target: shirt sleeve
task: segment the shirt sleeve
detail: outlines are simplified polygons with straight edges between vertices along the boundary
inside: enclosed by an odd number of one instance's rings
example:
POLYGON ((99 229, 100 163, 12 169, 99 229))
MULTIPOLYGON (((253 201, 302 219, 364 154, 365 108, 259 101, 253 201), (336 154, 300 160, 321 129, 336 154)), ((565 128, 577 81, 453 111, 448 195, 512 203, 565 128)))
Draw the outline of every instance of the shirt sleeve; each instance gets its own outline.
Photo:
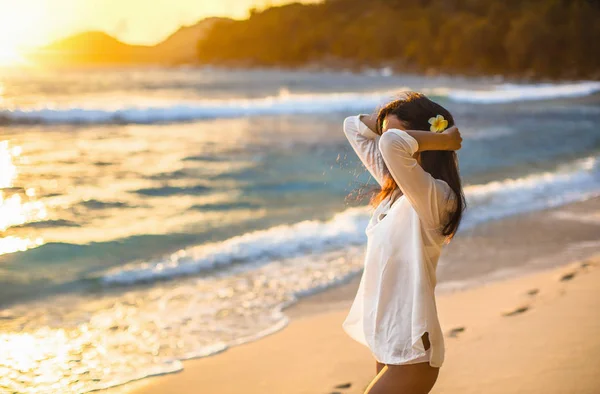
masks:
POLYGON ((418 141, 404 131, 397 129, 389 129, 379 138, 379 150, 388 169, 396 183, 420 218, 428 227, 433 228, 439 227, 446 213, 447 199, 450 189, 446 182, 434 178, 420 166, 413 156, 418 149, 418 141))
POLYGON ((352 147, 360 159, 367 169, 379 184, 383 186, 384 178, 387 172, 379 149, 379 144, 380 136, 368 128, 360 119, 360 115, 348 117, 344 120, 343 129, 346 136, 352 147))

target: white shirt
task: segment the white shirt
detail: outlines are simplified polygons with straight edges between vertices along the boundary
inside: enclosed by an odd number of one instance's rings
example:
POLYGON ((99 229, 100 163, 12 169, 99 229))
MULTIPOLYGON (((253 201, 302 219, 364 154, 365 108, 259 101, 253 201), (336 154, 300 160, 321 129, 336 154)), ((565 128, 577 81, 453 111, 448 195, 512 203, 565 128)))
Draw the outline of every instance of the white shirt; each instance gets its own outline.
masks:
POLYGON ((429 364, 434 367, 441 367, 444 357, 444 344, 442 332, 437 315, 434 291, 436 284, 436 267, 445 239, 441 232, 447 216, 455 201, 454 194, 446 182, 434 178, 419 165, 413 155, 418 149, 418 142, 406 132, 398 129, 390 129, 380 136, 373 132, 361 121, 358 115, 344 120, 344 132, 356 153, 379 184, 383 183, 385 174, 391 174, 399 188, 377 206, 366 229, 368 239, 363 272, 355 299, 342 327, 352 338, 369 347, 377 361, 386 364, 404 364, 429 354, 429 364), (427 331, 431 348, 426 352, 421 338, 427 331))

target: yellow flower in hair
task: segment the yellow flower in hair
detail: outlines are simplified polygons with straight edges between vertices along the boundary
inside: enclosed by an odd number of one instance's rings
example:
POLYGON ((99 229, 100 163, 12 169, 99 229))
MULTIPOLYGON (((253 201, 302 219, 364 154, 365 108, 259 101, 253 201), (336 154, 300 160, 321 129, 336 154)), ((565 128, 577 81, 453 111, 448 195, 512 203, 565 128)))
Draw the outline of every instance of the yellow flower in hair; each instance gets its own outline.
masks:
POLYGON ((448 125, 448 121, 444 119, 445 118, 441 115, 437 115, 436 117, 431 117, 428 121, 431 126, 430 125, 430 130, 431 132, 440 133, 444 131, 447 127, 448 125))

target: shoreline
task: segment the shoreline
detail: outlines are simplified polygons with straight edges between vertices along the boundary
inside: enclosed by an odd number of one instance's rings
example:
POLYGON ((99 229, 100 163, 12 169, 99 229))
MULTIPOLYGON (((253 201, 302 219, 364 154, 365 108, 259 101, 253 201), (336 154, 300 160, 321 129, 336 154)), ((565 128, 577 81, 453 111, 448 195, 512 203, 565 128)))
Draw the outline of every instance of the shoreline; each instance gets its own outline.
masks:
MULTIPOLYGON (((577 393, 594 394, 600 380, 593 366, 600 362, 600 340, 587 341, 600 327, 600 290, 597 286, 600 275, 600 253, 591 258, 517 278, 486 284, 479 287, 443 295, 438 301, 446 345, 446 359, 432 393, 470 394, 489 393, 513 393, 552 394, 577 393), (581 336, 571 335, 577 327, 581 336), (542 356, 548 350, 552 358, 542 356), (569 346, 577 351, 569 351, 569 346)), ((142 380, 119 391, 138 394, 158 394, 168 392, 195 393, 199 390, 229 394, 242 392, 253 394, 269 392, 290 394, 340 392, 351 394, 361 394, 375 374, 375 362, 368 349, 341 333, 341 323, 348 311, 337 309, 298 317, 284 329, 257 341, 238 346, 211 357, 186 361, 182 372, 142 380)))
MULTIPOLYGON (((600 214, 596 220, 593 213, 589 225, 585 225, 586 220, 584 215, 592 211, 600 213, 600 196, 586 200, 572 203, 561 206, 505 218, 480 224, 457 235, 457 240, 445 246, 438 267, 438 282, 436 289, 436 297, 450 293, 467 290, 502 281, 510 280, 567 265, 571 262, 588 258, 600 250, 600 214), (464 266, 472 267, 473 273, 470 277, 461 277, 464 266), (477 255, 472 252, 474 248, 479 248, 477 255), (540 254, 540 248, 545 250, 540 254)), ((326 311, 342 308, 349 308, 357 290, 360 279, 360 274, 345 283, 299 299, 294 303, 282 310, 291 320, 315 313, 316 308, 326 311)))
MULTIPOLYGON (((462 241, 449 244, 447 254, 454 259, 469 258, 465 253, 471 251, 475 244, 497 256, 498 260, 488 261, 487 268, 501 261, 521 262, 516 268, 490 271, 486 274, 459 281, 451 280, 457 274, 440 262, 438 269, 448 280, 440 281, 437 291, 440 307, 440 316, 444 316, 444 305, 454 298, 463 298, 468 303, 470 294, 485 293, 487 288, 504 287, 510 288, 524 283, 533 286, 538 277, 557 277, 557 271, 569 270, 576 264, 572 261, 583 261, 596 254, 600 248, 596 240, 600 239, 600 219, 592 222, 595 232, 584 225, 590 211, 597 212, 590 217, 600 217, 600 197, 585 201, 487 223, 465 231, 461 236, 462 241), (537 245, 533 245, 530 237, 523 237, 523 231, 530 233, 529 229, 537 227, 537 245), (577 217, 577 213, 589 213, 585 216, 577 217), (540 253, 540 248, 544 248, 544 253, 540 253), (500 238, 500 234, 509 236, 500 238), (502 246, 493 243, 502 242, 502 246), (555 226, 555 231, 548 233, 555 226), (563 239, 562 244, 556 240, 563 239)), ((295 327, 305 327, 306 321, 319 320, 318 324, 328 324, 331 330, 329 341, 342 342, 348 350, 347 358, 354 358, 352 369, 366 370, 362 376, 365 380, 373 368, 366 365, 365 360, 372 358, 368 350, 350 339, 334 324, 341 323, 351 304, 360 280, 360 274, 345 283, 299 299, 281 311, 290 319, 286 326, 254 341, 229 348, 223 352, 204 358, 183 361, 184 367, 182 372, 144 379, 121 387, 119 392, 157 394, 171 385, 185 391, 182 384, 205 373, 215 379, 202 383, 213 385, 211 390, 225 393, 231 391, 221 391, 220 384, 230 384, 218 380, 219 368, 229 368, 226 364, 237 359, 246 359, 244 355, 275 351, 269 344, 272 340, 280 346, 288 339, 274 339, 298 335, 295 327)), ((458 316, 465 317, 455 306, 446 309, 453 309, 457 316, 441 318, 447 343, 455 334, 450 326, 462 327, 458 316)), ((323 340, 315 338, 314 342, 324 346, 323 340)), ((471 260, 481 259, 481 256, 470 256, 471 260)), ((272 361, 260 360, 270 366, 272 361)), ((308 391, 289 391, 299 393, 308 391)), ((110 393, 118 392, 110 389, 110 393)))

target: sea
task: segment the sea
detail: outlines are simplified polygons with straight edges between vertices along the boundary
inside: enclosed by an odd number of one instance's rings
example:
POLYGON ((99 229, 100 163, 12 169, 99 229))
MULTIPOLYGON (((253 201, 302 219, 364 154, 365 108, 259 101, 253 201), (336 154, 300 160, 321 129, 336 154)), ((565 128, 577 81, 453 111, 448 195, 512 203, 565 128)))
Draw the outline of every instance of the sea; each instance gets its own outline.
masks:
POLYGON ((112 387, 149 376, 180 371, 183 360, 209 356, 280 330, 289 322, 284 309, 306 296, 343 283, 361 274, 369 213, 368 200, 376 186, 341 133, 343 119, 351 114, 369 113, 407 89, 422 92, 451 111, 464 139, 459 159, 468 207, 459 235, 484 223, 600 196, 600 82, 514 83, 498 77, 482 78, 397 74, 386 68, 357 73, 338 71, 235 70, 185 67, 177 68, 122 68, 45 70, 33 68, 0 69, 0 393, 80 393, 112 387))

